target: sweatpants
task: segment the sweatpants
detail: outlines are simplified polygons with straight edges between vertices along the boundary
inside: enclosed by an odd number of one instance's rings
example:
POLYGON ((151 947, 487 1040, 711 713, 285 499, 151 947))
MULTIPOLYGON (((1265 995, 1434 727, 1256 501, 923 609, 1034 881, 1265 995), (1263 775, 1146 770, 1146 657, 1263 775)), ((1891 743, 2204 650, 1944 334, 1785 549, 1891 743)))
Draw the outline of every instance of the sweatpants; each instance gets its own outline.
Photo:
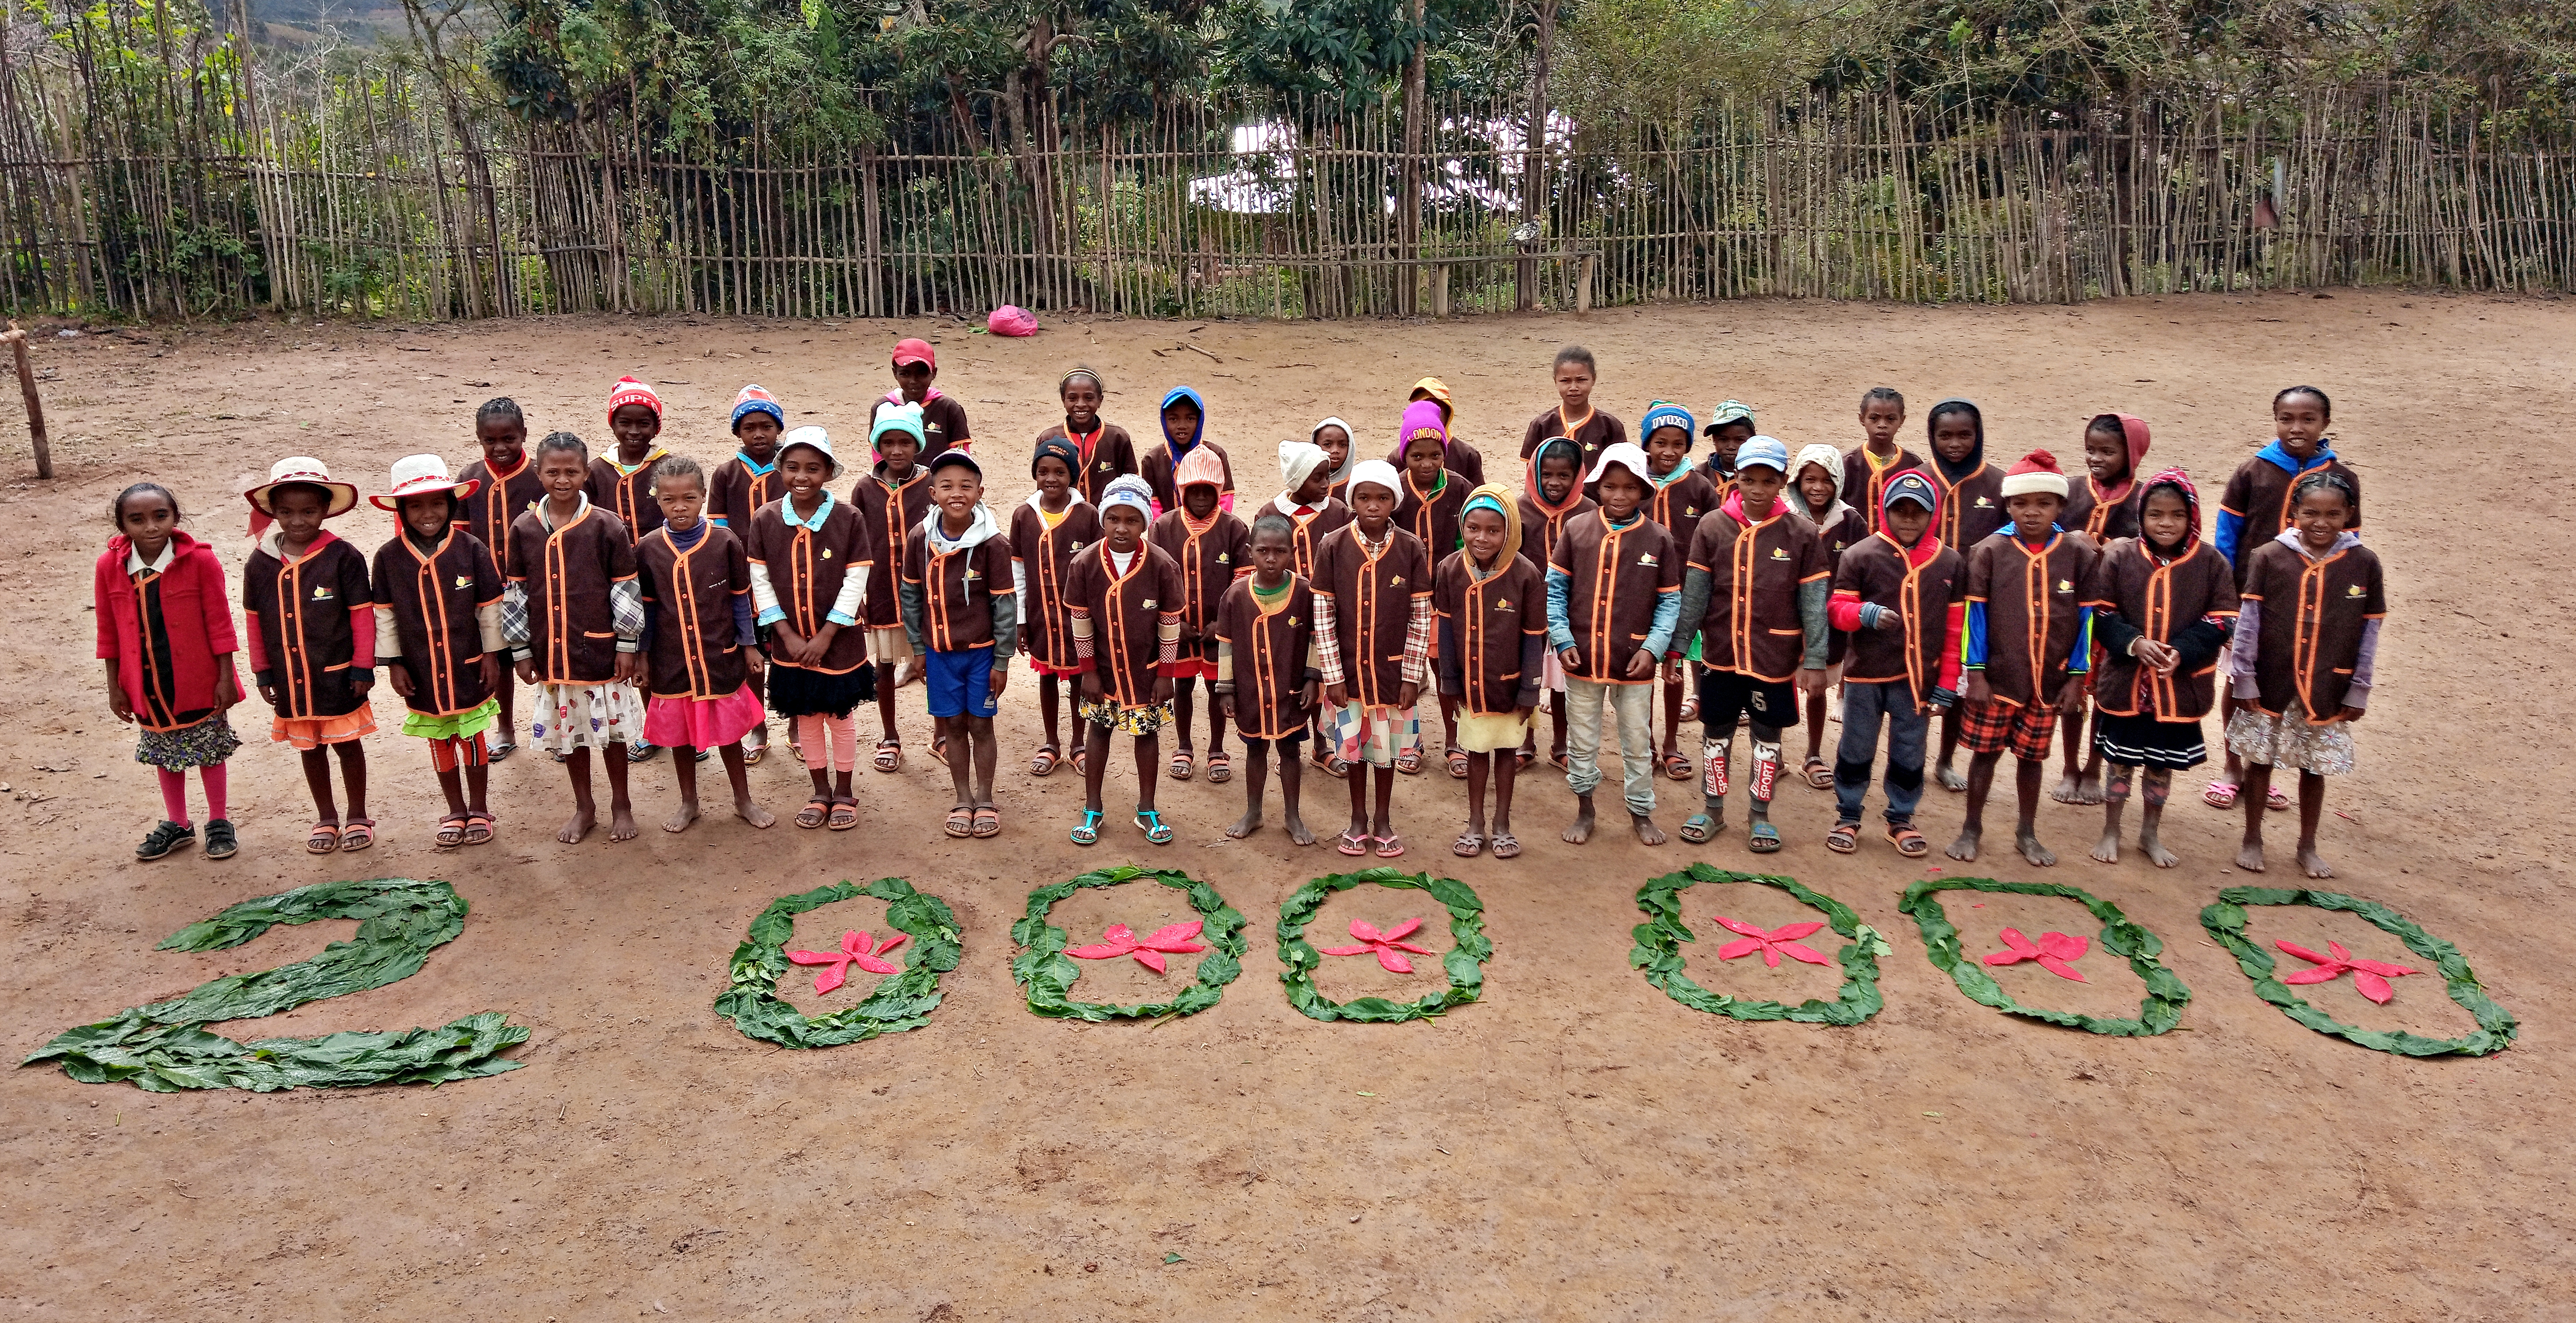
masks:
POLYGON ((1652 702, 1657 685, 1650 683, 1614 684, 1567 677, 1567 725, 1568 785, 1577 795, 1591 795, 1603 779, 1598 759, 1603 731, 1603 706, 1615 709, 1623 771, 1624 800, 1631 814, 1650 815, 1655 806, 1655 750, 1651 729, 1652 702))
POLYGON ((1907 680, 1861 683, 1846 680, 1843 685, 1843 725, 1834 773, 1839 821, 1860 821, 1883 717, 1888 731, 1889 764, 1883 781, 1886 800, 1885 820, 1890 827, 1910 825, 1922 791, 1930 709, 1917 704, 1907 680))

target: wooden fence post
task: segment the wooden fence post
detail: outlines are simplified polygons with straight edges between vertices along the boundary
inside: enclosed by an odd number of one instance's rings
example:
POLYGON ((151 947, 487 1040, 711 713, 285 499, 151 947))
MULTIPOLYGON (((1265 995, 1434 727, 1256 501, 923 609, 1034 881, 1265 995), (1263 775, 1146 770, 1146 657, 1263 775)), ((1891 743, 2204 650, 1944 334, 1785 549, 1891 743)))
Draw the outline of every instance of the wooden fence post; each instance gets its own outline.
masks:
POLYGON ((32 445, 38 479, 51 479, 53 475, 48 438, 35 376, 32 368, 28 346, 29 334, 11 320, 5 333, 0 333, 0 339, 9 342, 28 417, 32 445))

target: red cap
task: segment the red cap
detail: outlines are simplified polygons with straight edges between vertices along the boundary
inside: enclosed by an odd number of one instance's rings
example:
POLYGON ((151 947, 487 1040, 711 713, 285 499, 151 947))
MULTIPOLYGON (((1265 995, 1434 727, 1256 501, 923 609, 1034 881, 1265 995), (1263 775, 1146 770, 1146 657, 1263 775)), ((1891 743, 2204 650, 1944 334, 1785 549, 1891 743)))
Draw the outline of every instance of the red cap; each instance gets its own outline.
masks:
POLYGON ((2069 494, 2069 485, 2053 454, 2044 449, 2030 451, 2009 469, 2001 486, 2001 494, 2006 497, 2025 494, 2054 494, 2062 499, 2069 494))
POLYGON ((913 361, 936 369, 935 351, 927 342, 917 338, 907 338, 898 342, 892 353, 892 362, 896 367, 913 361))

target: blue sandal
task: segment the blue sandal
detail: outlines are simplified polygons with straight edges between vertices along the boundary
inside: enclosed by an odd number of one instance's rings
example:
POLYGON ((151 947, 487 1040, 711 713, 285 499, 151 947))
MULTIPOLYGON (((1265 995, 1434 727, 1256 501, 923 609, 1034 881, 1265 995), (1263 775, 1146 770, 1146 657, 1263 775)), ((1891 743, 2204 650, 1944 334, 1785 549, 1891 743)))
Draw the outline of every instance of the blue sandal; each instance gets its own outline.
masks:
POLYGON ((1169 844, 1174 836, 1173 829, 1162 821, 1157 810, 1139 808, 1133 821, 1144 833, 1148 841, 1159 846, 1169 844))
POLYGON ((1090 846, 1097 843, 1099 836, 1098 828, 1105 815, 1102 810, 1084 809, 1081 823, 1070 832, 1071 842, 1081 846, 1090 846))
POLYGON ((1782 848, 1782 841, 1775 827, 1766 820, 1753 823, 1749 830, 1748 848, 1751 852, 1765 854, 1777 852, 1782 848))
POLYGON ((1677 829, 1681 839, 1690 843, 1704 843, 1722 828, 1722 823, 1704 812, 1688 816, 1677 829))

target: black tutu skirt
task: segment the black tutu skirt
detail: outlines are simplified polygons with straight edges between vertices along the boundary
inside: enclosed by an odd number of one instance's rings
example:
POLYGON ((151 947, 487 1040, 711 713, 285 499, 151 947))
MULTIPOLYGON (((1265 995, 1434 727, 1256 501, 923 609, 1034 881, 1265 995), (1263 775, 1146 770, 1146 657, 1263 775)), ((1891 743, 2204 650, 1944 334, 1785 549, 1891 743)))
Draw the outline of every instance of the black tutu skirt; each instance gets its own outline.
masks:
POLYGON ((770 710, 785 719, 820 714, 836 719, 848 716, 858 704, 871 701, 876 697, 875 667, 863 664, 846 673, 834 674, 804 668, 772 664, 766 671, 765 696, 770 710))
POLYGON ((2095 743, 2105 760, 2115 764, 2180 770, 2197 766, 2208 760, 2200 721, 2162 721, 2149 714, 2126 716, 2096 713, 2095 743))

